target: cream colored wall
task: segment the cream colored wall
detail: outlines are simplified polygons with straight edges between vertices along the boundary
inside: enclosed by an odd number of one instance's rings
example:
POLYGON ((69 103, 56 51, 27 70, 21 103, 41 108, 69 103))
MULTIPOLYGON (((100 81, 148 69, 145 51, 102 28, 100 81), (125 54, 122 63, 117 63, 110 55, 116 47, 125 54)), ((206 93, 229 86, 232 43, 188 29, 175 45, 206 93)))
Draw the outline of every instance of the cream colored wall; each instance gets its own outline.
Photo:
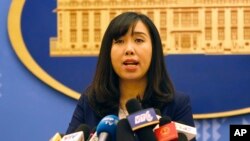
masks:
POLYGON ((114 16, 126 11, 135 11, 143 13, 151 17, 158 29, 161 35, 165 35, 166 39, 162 39, 164 54, 222 54, 250 54, 250 33, 245 37, 244 35, 245 29, 250 30, 250 14, 245 12, 250 10, 250 0, 167 0, 96 0, 91 0, 87 1, 77 0, 58 0, 55 12, 57 15, 57 37, 51 37, 50 42, 50 56, 94 56, 98 55, 102 37, 110 21, 114 16), (231 25, 231 11, 237 11, 237 25, 231 25), (211 26, 206 25, 205 19, 206 15, 206 11, 211 11, 211 26), (83 27, 82 21, 83 21, 82 13, 88 16, 88 27, 83 27), (237 39, 233 40, 231 39, 232 27, 237 28, 237 39), (207 40, 205 36, 207 28, 211 28, 211 40, 207 40), (224 24, 220 25, 218 21, 220 11, 224 12, 224 16, 221 17, 224 21, 224 24), (220 40, 219 34, 223 34, 220 29, 224 32, 224 39, 220 40), (160 24, 164 18, 166 18, 166 26, 160 24), (82 41, 83 36, 89 37, 87 42, 82 41), (184 19, 189 15, 192 15, 186 20, 186 24, 182 24, 184 19), (198 22, 198 25, 192 23, 196 17, 198 22), (75 20, 75 26, 70 25, 74 22, 74 14, 76 15, 75 20), (163 12, 167 13, 163 19, 161 14, 163 12), (83 30, 87 31, 87 35, 83 35, 83 30), (96 26, 97 20, 100 20, 100 24, 96 26), (248 18, 248 22, 244 22, 244 18, 248 18), (75 42, 71 41, 72 37, 74 37, 75 42), (179 14, 179 19, 174 17, 179 14), (173 23, 175 22, 179 23, 179 25, 173 23), (99 40, 95 39, 99 36, 99 40))

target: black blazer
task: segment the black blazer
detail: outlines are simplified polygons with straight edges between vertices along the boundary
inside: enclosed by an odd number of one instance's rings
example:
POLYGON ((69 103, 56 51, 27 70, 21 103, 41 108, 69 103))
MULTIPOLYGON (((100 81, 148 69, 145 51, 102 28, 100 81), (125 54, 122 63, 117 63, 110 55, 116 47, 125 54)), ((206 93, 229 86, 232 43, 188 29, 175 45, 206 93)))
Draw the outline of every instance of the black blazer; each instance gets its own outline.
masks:
MULTIPOLYGON (((185 95, 180 93, 176 93, 174 96, 174 100, 166 105, 161 112, 162 117, 163 116, 168 116, 174 121, 176 121, 184 124, 189 125, 194 127, 194 122, 192 114, 192 109, 190 99, 188 95, 185 95)), ((97 126, 100 121, 103 117, 98 116, 96 113, 90 106, 88 102, 87 97, 83 94, 82 94, 79 100, 74 112, 70 123, 66 133, 67 134, 74 132, 77 127, 81 124, 86 124, 92 129, 97 126)), ((118 110, 115 114, 113 115, 118 115, 118 110)))

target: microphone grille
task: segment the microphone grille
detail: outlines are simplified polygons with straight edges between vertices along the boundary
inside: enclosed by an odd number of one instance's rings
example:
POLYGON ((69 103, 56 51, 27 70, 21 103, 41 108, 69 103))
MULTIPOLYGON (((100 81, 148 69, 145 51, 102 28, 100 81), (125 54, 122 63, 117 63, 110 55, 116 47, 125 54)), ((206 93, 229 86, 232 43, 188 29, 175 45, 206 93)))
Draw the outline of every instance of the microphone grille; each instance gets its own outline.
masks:
POLYGON ((128 113, 131 114, 135 112, 139 111, 143 108, 142 107, 140 103, 137 99, 131 99, 127 101, 126 106, 128 113))
POLYGON ((171 118, 167 116, 160 118, 159 123, 160 126, 162 126, 171 122, 171 118))

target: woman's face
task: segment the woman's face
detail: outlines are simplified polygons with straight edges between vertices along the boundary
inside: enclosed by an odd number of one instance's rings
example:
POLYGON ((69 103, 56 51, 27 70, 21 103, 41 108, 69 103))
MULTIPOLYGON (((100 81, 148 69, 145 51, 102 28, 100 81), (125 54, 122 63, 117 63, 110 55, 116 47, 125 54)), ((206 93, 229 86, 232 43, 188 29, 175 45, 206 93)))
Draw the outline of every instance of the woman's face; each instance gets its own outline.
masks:
POLYGON ((152 44, 149 32, 147 28, 142 21, 138 21, 134 27, 134 31, 130 28, 127 33, 123 36, 116 40, 113 40, 111 51, 111 60, 114 70, 119 77, 124 80, 138 80, 146 78, 146 75, 150 65, 152 56, 152 44))

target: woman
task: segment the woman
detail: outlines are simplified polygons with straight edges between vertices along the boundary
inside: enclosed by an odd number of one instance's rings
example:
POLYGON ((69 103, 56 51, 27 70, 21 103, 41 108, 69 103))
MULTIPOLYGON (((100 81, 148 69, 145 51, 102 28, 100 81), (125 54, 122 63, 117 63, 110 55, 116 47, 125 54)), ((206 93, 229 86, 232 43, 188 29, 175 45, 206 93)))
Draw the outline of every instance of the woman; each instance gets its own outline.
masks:
POLYGON ((96 70, 92 84, 87 89, 84 94, 81 95, 68 129, 67 133, 73 132, 79 125, 83 123, 88 125, 92 128, 98 125, 99 122, 104 116, 112 114, 116 115, 120 118, 126 117, 127 113, 125 105, 128 100, 132 98, 140 99, 143 108, 147 108, 151 107, 159 109, 161 112, 162 116, 168 116, 175 121, 180 121, 185 124, 192 126, 194 126, 192 115, 192 111, 189 97, 185 95, 179 94, 174 91, 173 85, 167 73, 165 66, 161 40, 157 29, 151 20, 145 15, 133 12, 126 12, 114 18, 109 25, 104 35, 102 43, 96 70))

